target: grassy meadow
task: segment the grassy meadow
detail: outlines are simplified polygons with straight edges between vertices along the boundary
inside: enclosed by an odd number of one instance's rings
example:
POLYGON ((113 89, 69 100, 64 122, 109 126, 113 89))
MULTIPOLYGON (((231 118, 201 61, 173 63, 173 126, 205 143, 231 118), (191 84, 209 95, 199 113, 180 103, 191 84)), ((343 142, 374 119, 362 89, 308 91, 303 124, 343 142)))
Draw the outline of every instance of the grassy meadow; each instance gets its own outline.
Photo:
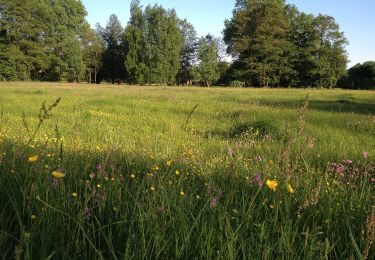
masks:
POLYGON ((0 83, 0 254, 3 259, 273 259, 375 259, 375 91, 324 90, 316 89, 255 89, 137 86, 119 86, 47 83, 0 83))

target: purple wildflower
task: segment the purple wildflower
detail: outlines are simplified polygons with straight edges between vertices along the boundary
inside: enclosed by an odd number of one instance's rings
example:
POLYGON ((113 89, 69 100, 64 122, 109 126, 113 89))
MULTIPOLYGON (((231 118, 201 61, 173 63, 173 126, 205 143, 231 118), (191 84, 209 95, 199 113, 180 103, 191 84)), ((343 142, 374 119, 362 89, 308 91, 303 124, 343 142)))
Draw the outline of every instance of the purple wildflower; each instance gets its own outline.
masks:
POLYGON ((353 163, 352 160, 349 160, 347 159, 342 161, 344 162, 342 163, 351 164, 353 163))
POLYGON ((261 173, 256 173, 254 177, 254 178, 257 183, 259 188, 262 188, 263 184, 263 180, 262 175, 261 173))
POLYGON ((215 196, 213 196, 211 203, 211 207, 214 208, 217 206, 217 197, 215 196))
POLYGON ((345 169, 346 169, 344 165, 340 164, 338 164, 336 168, 336 173, 340 175, 340 176, 344 176, 344 173, 345 169))

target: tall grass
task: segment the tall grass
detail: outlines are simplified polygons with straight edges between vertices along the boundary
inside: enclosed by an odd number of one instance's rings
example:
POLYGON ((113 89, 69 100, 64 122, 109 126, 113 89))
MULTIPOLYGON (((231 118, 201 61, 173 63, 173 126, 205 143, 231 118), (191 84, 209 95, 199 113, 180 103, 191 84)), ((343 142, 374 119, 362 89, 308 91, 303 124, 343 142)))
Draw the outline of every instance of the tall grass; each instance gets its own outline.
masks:
POLYGON ((57 259, 136 259, 143 258, 170 259, 181 258, 238 259, 278 258, 297 259, 337 258, 372 259, 375 255, 373 244, 375 231, 374 161, 375 149, 375 93, 370 91, 314 90, 223 89, 132 87, 96 87, 80 85, 27 83, 0 84, 0 250, 2 258, 57 259))

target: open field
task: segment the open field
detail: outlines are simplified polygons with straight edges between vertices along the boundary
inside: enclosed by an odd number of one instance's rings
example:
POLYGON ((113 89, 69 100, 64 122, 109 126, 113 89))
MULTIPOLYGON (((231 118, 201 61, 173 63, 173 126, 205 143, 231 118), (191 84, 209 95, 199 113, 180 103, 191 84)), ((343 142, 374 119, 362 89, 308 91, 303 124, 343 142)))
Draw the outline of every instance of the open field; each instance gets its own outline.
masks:
POLYGON ((113 86, 46 83, 0 83, 0 250, 2 258, 63 259, 77 258, 86 259, 132 258, 185 259, 203 258, 212 259, 273 259, 277 257, 290 259, 345 258, 374 258, 375 222, 375 91, 283 89, 255 89, 113 86), (45 100, 47 107, 60 97, 62 101, 49 112, 46 121, 40 111, 41 105, 45 100))

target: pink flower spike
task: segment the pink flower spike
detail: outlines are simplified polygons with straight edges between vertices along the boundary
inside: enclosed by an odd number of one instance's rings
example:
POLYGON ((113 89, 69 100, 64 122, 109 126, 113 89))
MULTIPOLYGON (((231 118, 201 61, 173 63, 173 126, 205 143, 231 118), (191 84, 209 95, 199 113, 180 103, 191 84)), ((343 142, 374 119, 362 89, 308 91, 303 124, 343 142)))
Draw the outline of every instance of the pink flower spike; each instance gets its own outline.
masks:
POLYGON ((254 175, 255 180, 257 183, 259 188, 262 188, 263 184, 263 180, 262 175, 261 173, 256 173, 255 177, 254 175))
POLYGON ((213 196, 211 203, 211 207, 214 208, 217 206, 217 197, 215 196, 213 196))

